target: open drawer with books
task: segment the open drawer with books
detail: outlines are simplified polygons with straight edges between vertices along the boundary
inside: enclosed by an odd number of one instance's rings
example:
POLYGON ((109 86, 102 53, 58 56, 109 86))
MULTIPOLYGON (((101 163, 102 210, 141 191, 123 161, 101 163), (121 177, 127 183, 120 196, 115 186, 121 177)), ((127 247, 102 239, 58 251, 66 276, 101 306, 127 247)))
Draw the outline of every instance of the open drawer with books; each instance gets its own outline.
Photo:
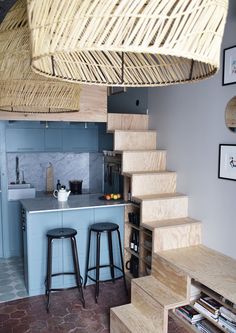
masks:
POLYGON ((236 305, 225 298, 211 289, 200 283, 192 279, 191 285, 190 300, 190 305, 180 307, 174 310, 174 315, 178 317, 178 319, 185 323, 190 330, 194 332, 215 333, 221 332, 232 333, 236 333, 236 305))

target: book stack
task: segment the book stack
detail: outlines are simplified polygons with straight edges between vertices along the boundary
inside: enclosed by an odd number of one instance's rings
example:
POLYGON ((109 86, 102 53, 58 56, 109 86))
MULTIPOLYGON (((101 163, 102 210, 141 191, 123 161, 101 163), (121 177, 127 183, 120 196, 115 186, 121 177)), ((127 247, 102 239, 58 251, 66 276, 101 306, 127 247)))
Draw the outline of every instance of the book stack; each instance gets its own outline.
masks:
POLYGON ((221 304, 219 303, 214 299, 210 297, 205 295, 204 297, 204 295, 198 299, 194 304, 194 308, 204 315, 204 316, 208 317, 217 322, 218 320, 220 311, 219 310, 221 306, 221 304))
POLYGON ((236 314, 232 312, 223 306, 221 306, 220 309, 220 314, 218 324, 224 328, 224 329, 230 333, 236 333, 236 314))
POLYGON ((196 323, 196 326, 199 331, 199 332, 208 333, 222 333, 222 331, 213 324, 206 319, 205 319, 203 320, 202 320, 196 323))
POLYGON ((184 306, 180 307, 175 310, 178 315, 189 322, 189 323, 194 324, 203 318, 203 316, 197 312, 194 308, 189 305, 184 306))

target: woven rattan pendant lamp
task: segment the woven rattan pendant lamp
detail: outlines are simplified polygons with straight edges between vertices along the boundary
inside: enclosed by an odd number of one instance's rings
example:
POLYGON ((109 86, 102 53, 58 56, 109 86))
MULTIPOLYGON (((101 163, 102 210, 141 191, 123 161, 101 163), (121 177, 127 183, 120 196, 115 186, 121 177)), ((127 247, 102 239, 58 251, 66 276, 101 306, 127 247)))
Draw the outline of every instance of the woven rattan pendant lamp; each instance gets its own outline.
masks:
POLYGON ((63 80, 72 81, 89 84, 128 86, 156 86, 195 81, 206 78, 214 74, 219 67, 220 48, 227 14, 228 0, 66 0, 27 0, 29 21, 32 43, 32 66, 33 70, 44 75, 59 78, 63 80))
POLYGON ((80 86, 77 84, 68 83, 43 77, 34 73, 30 66, 30 55, 29 30, 27 20, 27 8, 25 0, 18 0, 6 16, 0 27, 0 110, 4 111, 30 113, 53 113, 78 112, 79 108, 80 86))

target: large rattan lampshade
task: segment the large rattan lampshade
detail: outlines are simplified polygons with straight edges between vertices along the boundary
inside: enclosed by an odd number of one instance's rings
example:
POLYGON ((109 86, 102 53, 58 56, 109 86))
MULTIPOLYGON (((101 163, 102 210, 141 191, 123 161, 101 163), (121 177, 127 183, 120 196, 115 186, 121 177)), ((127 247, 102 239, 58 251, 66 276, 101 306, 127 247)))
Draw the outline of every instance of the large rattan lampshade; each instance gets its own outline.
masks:
POLYGON ((0 26, 0 110, 5 111, 29 113, 51 113, 72 112, 79 111, 80 85, 69 83, 43 77, 34 73, 30 66, 30 55, 29 30, 27 20, 27 8, 25 0, 18 0, 17 2, 8 13, 0 26))
POLYGON ((27 0, 29 22, 32 44, 32 70, 47 76, 89 84, 128 86, 156 86, 195 81, 206 78, 214 74, 219 67, 220 48, 225 24, 228 6, 228 0, 39 0, 27 0))

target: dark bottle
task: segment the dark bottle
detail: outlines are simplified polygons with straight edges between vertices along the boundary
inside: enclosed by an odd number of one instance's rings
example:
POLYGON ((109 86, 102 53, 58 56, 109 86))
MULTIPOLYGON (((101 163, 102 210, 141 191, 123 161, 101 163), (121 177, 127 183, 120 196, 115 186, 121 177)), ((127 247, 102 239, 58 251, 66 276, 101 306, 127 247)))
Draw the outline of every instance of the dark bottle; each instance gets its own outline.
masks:
POLYGON ((132 228, 130 239, 130 249, 134 251, 135 243, 135 233, 133 229, 132 228))
POLYGON ((61 189, 61 184, 59 179, 58 178, 56 187, 58 191, 61 189))
POLYGON ((139 233, 137 230, 135 233, 135 241, 134 250, 137 254, 139 251, 139 233))

